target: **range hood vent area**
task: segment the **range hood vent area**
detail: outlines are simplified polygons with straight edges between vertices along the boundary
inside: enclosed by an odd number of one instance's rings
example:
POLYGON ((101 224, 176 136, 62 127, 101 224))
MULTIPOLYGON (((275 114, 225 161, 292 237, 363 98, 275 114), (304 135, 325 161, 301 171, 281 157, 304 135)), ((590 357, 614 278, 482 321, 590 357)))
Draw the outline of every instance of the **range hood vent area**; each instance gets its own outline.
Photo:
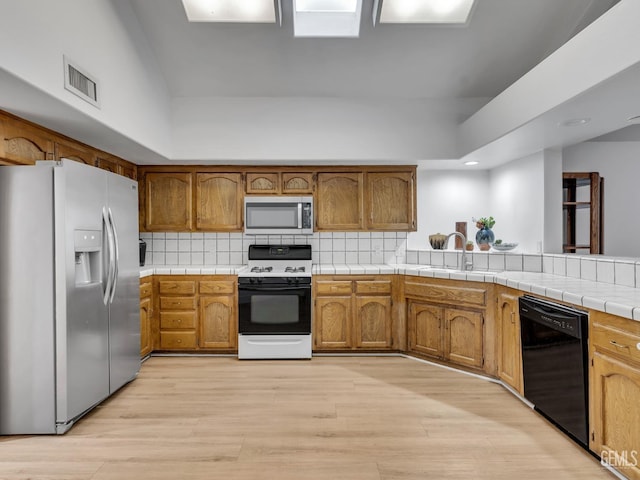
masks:
POLYGON ((63 56, 64 68, 64 83, 65 89, 76 95, 91 104, 100 109, 100 105, 98 99, 98 80, 88 74, 82 69, 73 64, 66 56, 63 56))

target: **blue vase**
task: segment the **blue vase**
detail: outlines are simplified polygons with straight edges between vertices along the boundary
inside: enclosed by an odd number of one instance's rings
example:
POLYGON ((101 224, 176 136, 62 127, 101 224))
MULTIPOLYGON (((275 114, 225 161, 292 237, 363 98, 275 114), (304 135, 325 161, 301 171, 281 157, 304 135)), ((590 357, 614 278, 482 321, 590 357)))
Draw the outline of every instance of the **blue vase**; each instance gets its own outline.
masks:
POLYGON ((485 251, 490 249, 493 244, 495 240, 495 236, 492 230, 486 227, 478 230, 476 234, 475 240, 476 238, 476 243, 481 251, 485 251))

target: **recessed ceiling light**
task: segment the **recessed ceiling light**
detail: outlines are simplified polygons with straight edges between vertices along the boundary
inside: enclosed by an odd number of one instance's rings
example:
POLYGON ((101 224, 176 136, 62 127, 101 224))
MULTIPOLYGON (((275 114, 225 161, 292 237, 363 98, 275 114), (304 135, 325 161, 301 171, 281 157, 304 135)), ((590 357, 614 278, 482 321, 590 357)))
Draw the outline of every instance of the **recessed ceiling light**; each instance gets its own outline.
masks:
POLYGON ((379 23, 428 23, 451 24, 463 24, 467 22, 475 0, 382 0, 382 6, 379 23))
POLYGON ((560 126, 571 127, 581 126, 586 124, 590 122, 592 118, 573 118, 575 119, 570 119, 562 122, 559 124, 560 126))
POLYGON ((640 124, 640 115, 636 116, 629 117, 627 121, 632 124, 640 124))
POLYGON ((298 37, 333 38, 358 37, 359 35, 362 0, 293 0, 294 10, 293 14, 294 36, 298 37))
POLYGON ((222 22, 249 23, 276 23, 276 18, 274 4, 274 0, 182 0, 188 20, 191 22, 222 22))
POLYGON ((472 166, 477 165, 480 163, 477 161, 468 161, 463 164, 466 166, 472 166))

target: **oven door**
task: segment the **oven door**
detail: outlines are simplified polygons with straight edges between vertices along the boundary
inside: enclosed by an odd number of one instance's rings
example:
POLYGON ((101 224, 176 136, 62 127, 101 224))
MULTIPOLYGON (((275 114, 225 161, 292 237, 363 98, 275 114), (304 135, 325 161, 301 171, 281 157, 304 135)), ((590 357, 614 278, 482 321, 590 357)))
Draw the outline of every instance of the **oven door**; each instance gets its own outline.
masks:
POLYGON ((302 285, 279 284, 259 285, 254 284, 250 285, 239 285, 239 334, 311 334, 311 288, 310 284, 302 285))

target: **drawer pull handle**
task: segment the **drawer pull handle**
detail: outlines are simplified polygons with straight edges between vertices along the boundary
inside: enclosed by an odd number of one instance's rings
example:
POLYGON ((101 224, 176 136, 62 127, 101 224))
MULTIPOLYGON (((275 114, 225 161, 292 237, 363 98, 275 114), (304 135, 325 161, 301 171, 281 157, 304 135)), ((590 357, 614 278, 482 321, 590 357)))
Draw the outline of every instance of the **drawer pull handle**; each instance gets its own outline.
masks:
POLYGON ((631 348, 629 346, 617 343, 615 340, 611 340, 610 343, 611 344, 617 348, 623 348, 627 349, 631 348))

